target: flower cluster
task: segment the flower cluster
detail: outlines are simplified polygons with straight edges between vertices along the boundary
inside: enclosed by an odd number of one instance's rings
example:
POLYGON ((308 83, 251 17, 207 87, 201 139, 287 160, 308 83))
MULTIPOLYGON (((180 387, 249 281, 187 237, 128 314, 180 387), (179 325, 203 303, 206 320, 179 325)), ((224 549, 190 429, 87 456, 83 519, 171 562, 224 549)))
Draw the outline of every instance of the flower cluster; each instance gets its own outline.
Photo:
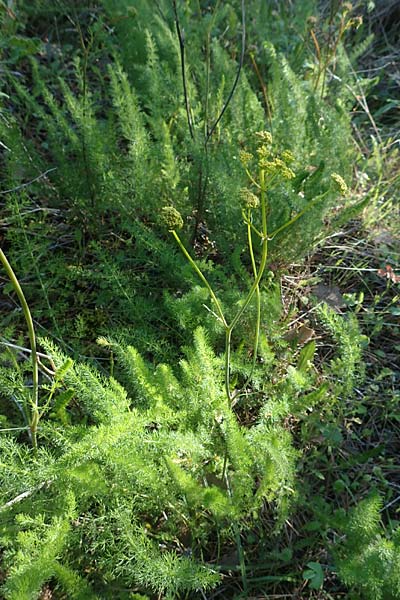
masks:
POLYGON ((296 175, 288 165, 293 162, 294 158, 293 154, 288 150, 283 151, 280 155, 275 155, 272 151, 272 136, 270 132, 266 131, 259 132, 256 132, 256 135, 259 139, 261 143, 257 150, 259 167, 264 170, 270 176, 279 175, 285 179, 293 179, 296 175))
POLYGON ((252 160, 253 159, 253 155, 250 153, 244 150, 240 150, 239 154, 239 158, 243 166, 247 167, 252 160))
POLYGON ((167 206, 162 208, 161 213, 162 211, 162 216, 161 216, 163 224, 167 227, 169 231, 180 230, 183 226, 183 220, 181 214, 172 206, 167 206))
POLYGON ((293 153, 289 150, 284 150, 281 155, 282 160, 286 163, 289 164, 293 162, 294 161, 294 157, 293 153))
POLYGON ((316 25, 318 21, 317 17, 313 15, 310 15, 307 19, 306 21, 309 27, 314 28, 316 25))
MULTIPOLYGON (((285 150, 278 154, 273 150, 273 137, 269 131, 259 131, 254 133, 258 141, 257 149, 256 150, 258 167, 267 175, 266 185, 269 186, 273 181, 277 177, 281 179, 291 180, 295 177, 295 173, 289 166, 294 160, 294 156, 290 150, 285 150)), ((259 198, 249 188, 243 188, 239 191, 243 207, 250 210, 258 208, 260 204, 259 198)), ((250 165, 255 159, 254 155, 245 150, 240 150, 239 157, 241 162, 245 168, 250 179, 253 184, 260 188, 250 172, 250 165)))
POLYGON ((279 157, 275 157, 270 160, 268 160, 261 158, 259 162, 259 166, 264 169, 267 174, 272 176, 276 175, 280 175, 283 179, 292 179, 296 176, 292 169, 288 167, 287 163, 279 157))
POLYGON ((332 179, 334 183, 336 188, 342 196, 346 196, 348 193, 348 189, 347 185, 343 179, 340 175, 336 173, 332 173, 331 175, 331 179, 332 179))
POLYGON ((247 188, 243 188, 240 190, 240 194, 244 207, 248 209, 254 209, 258 208, 259 204, 259 199, 252 191, 247 188))
POLYGON ((260 132, 256 132, 255 134, 263 144, 267 145, 271 145, 272 143, 272 136, 270 132, 266 131, 258 131, 260 132))

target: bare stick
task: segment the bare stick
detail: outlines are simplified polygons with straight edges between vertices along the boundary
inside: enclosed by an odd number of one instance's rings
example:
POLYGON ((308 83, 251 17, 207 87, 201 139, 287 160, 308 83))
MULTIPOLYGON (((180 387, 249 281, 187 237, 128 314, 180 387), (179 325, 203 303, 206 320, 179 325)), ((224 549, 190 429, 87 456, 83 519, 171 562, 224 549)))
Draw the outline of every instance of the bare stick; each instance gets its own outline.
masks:
POLYGON ((0 507, 0 512, 4 510, 5 510, 29 497, 47 485, 48 485, 53 482, 51 481, 53 480, 50 480, 43 482, 40 484, 35 488, 26 491, 20 494, 6 503, 0 507))
POLYGON ((3 195, 21 190, 22 189, 43 178, 48 174, 58 169, 55 167, 47 170, 39 175, 35 178, 14 188, 8 189, 9 190, 0 191, 0 194, 3 195))
POLYGON ((218 124, 222 118, 227 108, 231 101, 239 81, 240 76, 244 60, 245 48, 246 35, 245 18, 245 0, 242 0, 241 4, 242 20, 242 44, 238 70, 231 90, 225 103, 219 115, 209 131, 205 142, 205 146, 207 146, 208 142, 212 135, 218 124))
POLYGON ((186 78, 185 61, 185 49, 184 36, 180 26, 178 13, 176 4, 176 0, 173 0, 173 6, 175 21, 179 42, 181 63, 181 67, 183 88, 185 105, 187 115, 188 125, 190 133, 192 139, 194 139, 194 135, 193 126, 190 109, 189 99, 188 95, 186 78))

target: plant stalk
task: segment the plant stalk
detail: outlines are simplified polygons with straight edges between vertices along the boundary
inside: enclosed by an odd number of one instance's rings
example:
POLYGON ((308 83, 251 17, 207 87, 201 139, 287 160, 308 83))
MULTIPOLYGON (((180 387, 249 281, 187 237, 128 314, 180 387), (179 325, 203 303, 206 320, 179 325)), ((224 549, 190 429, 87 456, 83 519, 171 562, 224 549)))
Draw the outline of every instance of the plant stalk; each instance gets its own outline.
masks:
POLYGON ((265 185, 265 172, 260 168, 261 205, 262 217, 262 231, 263 235, 262 242, 262 255, 259 269, 252 286, 243 304, 232 321, 230 327, 232 330, 236 326, 251 300, 259 285, 265 270, 268 252, 268 243, 267 220, 266 192, 265 185))
POLYGON ((181 241, 179 236, 175 230, 171 230, 171 231, 181 250, 195 271, 202 281, 206 286, 215 304, 217 310, 218 316, 223 325, 226 330, 228 326, 222 311, 221 306, 211 286, 195 262, 190 255, 181 241))
POLYGON ((0 260, 4 267, 17 295, 21 305, 28 330, 28 334, 31 348, 32 370, 32 382, 33 380, 31 403, 31 416, 29 426, 32 445, 35 452, 37 451, 37 428, 39 419, 38 400, 39 379, 38 368, 38 359, 36 343, 36 337, 32 318, 28 304, 18 280, 7 258, 0 247, 0 260))

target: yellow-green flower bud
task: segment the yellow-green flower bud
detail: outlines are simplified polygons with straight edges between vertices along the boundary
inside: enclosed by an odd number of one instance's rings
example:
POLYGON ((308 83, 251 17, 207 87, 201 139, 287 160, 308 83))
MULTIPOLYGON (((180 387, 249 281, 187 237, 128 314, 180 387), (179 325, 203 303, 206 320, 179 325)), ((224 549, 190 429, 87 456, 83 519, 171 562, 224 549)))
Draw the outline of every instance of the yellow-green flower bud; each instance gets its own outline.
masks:
POLYGON ((246 167, 247 167, 252 160, 253 159, 253 155, 250 153, 244 150, 240 150, 239 154, 239 158, 242 164, 246 167))
POLYGON ((286 163, 289 164, 293 162, 294 161, 294 157, 293 153, 289 150, 284 150, 281 155, 282 160, 286 163))
POLYGON ((280 159, 276 158, 275 161, 278 167, 278 171, 283 178, 288 179, 292 179, 296 176, 295 175, 294 171, 290 168, 289 168, 285 162, 280 159))
POLYGON ((178 230, 182 228, 184 223, 181 214, 172 206, 167 206, 162 208, 162 220, 163 224, 167 227, 169 231, 178 230))
POLYGON ((243 188, 240 190, 240 194, 244 207, 248 209, 254 209, 258 208, 259 204, 259 198, 252 192, 247 188, 243 188))
POLYGON ((261 145, 257 150, 257 154, 258 154, 260 159, 268 159, 269 156, 270 158, 271 153, 270 149, 265 145, 261 145))
POLYGON ((331 178, 333 181, 337 190, 339 191, 342 196, 346 196, 347 195, 349 190, 348 189, 347 185, 344 180, 340 175, 336 173, 331 173, 331 178))
POLYGON ((258 131, 260 132, 256 132, 255 134, 260 140, 263 144, 271 145, 272 143, 272 136, 270 132, 266 131, 258 131))
POLYGON ((271 161, 265 160, 263 157, 259 162, 260 168, 264 169, 267 174, 272 175, 279 175, 285 179, 292 179, 295 177, 295 173, 290 169, 284 161, 279 158, 275 158, 271 161))
POLYGON ((360 16, 356 16, 348 20, 348 22, 346 25, 346 29, 353 27, 357 30, 363 23, 363 19, 362 15, 358 15, 360 16))

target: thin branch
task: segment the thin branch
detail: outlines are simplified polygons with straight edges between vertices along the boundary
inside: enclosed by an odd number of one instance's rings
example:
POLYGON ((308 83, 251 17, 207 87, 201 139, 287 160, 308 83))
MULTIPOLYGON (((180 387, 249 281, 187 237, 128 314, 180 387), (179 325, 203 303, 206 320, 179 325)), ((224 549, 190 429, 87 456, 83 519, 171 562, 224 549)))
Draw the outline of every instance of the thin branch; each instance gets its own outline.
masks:
POLYGON ((155 4, 158 11, 161 17, 164 21, 164 22, 168 24, 168 20, 162 10, 159 2, 157 1, 159 0, 155 0, 155 4))
POLYGON ((23 427, 16 427, 6 428, 0 429, 0 432, 20 431, 28 431, 29 429, 28 425, 23 427))
POLYGON ((313 41, 316 51, 317 59, 320 65, 322 59, 321 58, 321 53, 319 44, 314 31, 312 28, 310 31, 311 38, 312 36, 313 41))
POLYGON ((240 76, 243 65, 245 52, 246 33, 245 14, 245 0, 241 0, 242 26, 242 44, 238 70, 231 90, 218 117, 209 131, 205 142, 205 146, 207 146, 208 142, 217 126, 224 114, 231 101, 239 81, 240 76))
POLYGON ((306 206, 300 211, 291 219, 275 230, 269 234, 269 240, 273 240, 276 235, 282 231, 289 227, 293 224, 300 218, 311 208, 328 194, 330 190, 327 191, 320 195, 315 198, 306 204, 306 206))
POLYGON ((399 501, 400 501, 400 496, 398 496, 383 507, 380 512, 382 512, 386 510, 391 506, 399 501))
POLYGON ((196 263, 190 255, 181 241, 179 236, 175 230, 170 230, 173 236, 177 242, 182 252, 185 256, 201 280, 207 288, 213 301, 214 301, 219 317, 225 328, 227 328, 227 323, 225 318, 220 304, 211 286, 208 281, 199 268, 196 263))
POLYGON ((370 121, 376 135, 379 143, 382 144, 382 139, 376 124, 370 111, 369 108, 366 97, 355 72, 352 66, 350 64, 350 68, 355 78, 355 82, 358 89, 358 93, 348 84, 342 80, 339 76, 335 75, 332 71, 329 71, 330 76, 344 85, 352 94, 357 102, 365 112, 370 121))
POLYGON ((255 59, 254 53, 250 51, 250 57, 252 64, 260 85, 262 91, 265 107, 268 120, 271 131, 272 131, 272 113, 268 97, 267 88, 263 80, 259 69, 255 59))
POLYGON ((39 175, 35 178, 14 188, 8 189, 9 190, 0 191, 0 194, 3 195, 21 190, 22 189, 41 179, 51 172, 57 170, 57 167, 54 167, 47 170, 39 175))
POLYGON ((252 176, 249 170, 246 168, 245 170, 247 175, 252 183, 254 185, 259 189, 261 189, 260 186, 255 180, 252 176))
POLYGON ((185 105, 187 115, 188 125, 190 133, 191 138, 194 139, 194 133, 192 120, 191 115, 189 99, 188 95, 186 78, 185 59, 185 50, 184 35, 180 27, 179 17, 176 4, 176 0, 173 0, 173 7, 175 19, 176 28, 179 41, 181 63, 181 67, 183 88, 185 105))
POLYGON ((47 480, 49 481, 45 481, 40 484, 35 488, 26 491, 20 494, 6 503, 0 507, 0 512, 20 502, 34 494, 36 492, 41 490, 41 489, 47 485, 51 484, 53 480, 47 480))
MULTIPOLYGON (((1 340, 0 339, 0 344, 25 352, 30 354, 32 352, 31 349, 8 342, 1 340)), ((51 361, 51 357, 43 353, 39 352, 37 352, 37 356, 45 358, 51 361)))
POLYGON ((0 141, 0 146, 4 148, 5 150, 10 151, 11 151, 11 149, 7 147, 4 143, 0 141))

